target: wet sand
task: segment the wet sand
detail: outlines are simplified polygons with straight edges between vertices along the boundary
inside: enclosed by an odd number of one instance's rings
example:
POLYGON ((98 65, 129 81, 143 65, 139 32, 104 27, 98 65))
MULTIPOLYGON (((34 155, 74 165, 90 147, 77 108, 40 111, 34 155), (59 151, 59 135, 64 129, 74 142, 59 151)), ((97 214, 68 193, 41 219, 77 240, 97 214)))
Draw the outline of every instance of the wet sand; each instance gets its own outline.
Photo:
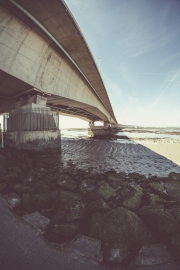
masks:
POLYGON ((164 147, 161 149, 167 149, 167 156, 163 155, 163 150, 158 152, 158 147, 161 148, 161 144, 156 144, 152 146, 154 148, 150 149, 149 139, 144 145, 144 141, 137 142, 130 140, 121 139, 112 141, 110 140, 82 139, 72 139, 62 138, 62 151, 61 162, 63 167, 67 167, 72 164, 76 168, 87 170, 91 167, 91 171, 95 173, 97 172, 102 173, 111 169, 113 169, 119 172, 124 172, 128 173, 135 172, 148 176, 148 175, 167 176, 171 172, 180 172, 180 167, 177 162, 176 156, 178 157, 178 149, 179 144, 168 144, 164 143, 164 147), (169 153, 172 156, 168 156, 169 153))

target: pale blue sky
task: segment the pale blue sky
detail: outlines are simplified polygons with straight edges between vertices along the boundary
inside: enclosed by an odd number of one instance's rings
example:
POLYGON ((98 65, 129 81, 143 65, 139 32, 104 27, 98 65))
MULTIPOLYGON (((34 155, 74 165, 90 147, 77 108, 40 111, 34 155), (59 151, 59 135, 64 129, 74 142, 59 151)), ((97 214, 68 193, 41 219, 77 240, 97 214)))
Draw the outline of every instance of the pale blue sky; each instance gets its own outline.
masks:
POLYGON ((180 14, 180 0, 65 0, 84 35, 87 42, 98 65, 98 58, 100 58, 100 71, 113 107, 114 112, 119 123, 152 126, 180 126, 180 14))

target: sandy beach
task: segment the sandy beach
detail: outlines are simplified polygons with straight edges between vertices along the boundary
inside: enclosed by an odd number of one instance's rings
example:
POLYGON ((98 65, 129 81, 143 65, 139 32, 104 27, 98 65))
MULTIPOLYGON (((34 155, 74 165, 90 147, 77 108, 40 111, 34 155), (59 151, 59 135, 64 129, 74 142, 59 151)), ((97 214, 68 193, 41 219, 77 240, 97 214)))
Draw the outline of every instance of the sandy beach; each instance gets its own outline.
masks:
POLYGON ((135 141, 139 143, 146 147, 158 154, 163 156, 172 161, 178 165, 180 166, 180 143, 179 141, 165 140, 155 140, 157 141, 151 140, 146 141, 140 140, 142 141, 137 140, 135 141))

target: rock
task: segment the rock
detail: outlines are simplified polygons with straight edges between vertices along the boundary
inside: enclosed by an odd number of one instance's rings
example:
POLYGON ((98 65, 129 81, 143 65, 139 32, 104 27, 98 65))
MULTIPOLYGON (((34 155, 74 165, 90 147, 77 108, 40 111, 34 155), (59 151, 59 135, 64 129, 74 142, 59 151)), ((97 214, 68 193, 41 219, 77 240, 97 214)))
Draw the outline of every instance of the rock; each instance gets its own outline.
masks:
POLYGON ((89 194, 89 195, 87 199, 89 201, 91 201, 99 199, 103 199, 107 200, 116 195, 116 193, 112 187, 108 184, 104 182, 103 184, 102 184, 89 194))
POLYGON ((17 173, 12 173, 8 174, 4 176, 1 177, 1 179, 4 183, 8 184, 11 183, 15 183, 19 180, 18 179, 17 173))
POLYGON ((39 182, 35 183, 34 187, 34 191, 37 193, 49 193, 50 192, 50 188, 46 183, 42 181, 37 181, 39 182))
POLYGON ((23 209, 27 211, 31 211, 32 209, 32 196, 29 194, 24 193, 23 195, 22 193, 22 205, 23 209))
POLYGON ((6 171, 4 165, 2 164, 0 164, 0 177, 5 176, 6 175, 6 171))
POLYGON ((81 201, 77 201, 75 202, 73 207, 69 207, 68 209, 68 213, 67 211, 65 215, 65 220, 68 222, 76 220, 79 220, 83 218, 84 217, 84 213, 85 203, 84 203, 81 201))
POLYGON ((3 196, 6 200, 11 208, 13 209, 19 206, 20 202, 21 202, 21 198, 17 195, 13 193, 11 194, 7 194, 3 196))
POLYGON ((170 250, 174 258, 178 261, 180 261, 180 234, 179 234, 175 233, 177 234, 172 234, 169 238, 169 242, 170 250))
POLYGON ((24 194, 22 193, 27 193, 31 194, 33 192, 33 188, 32 187, 27 185, 28 184, 21 184, 17 183, 19 184, 12 184, 10 185, 14 192, 20 195, 24 194))
POLYGON ((85 179, 87 180, 83 180, 80 185, 79 188, 81 192, 85 193, 93 191, 95 188, 95 186, 90 179, 85 179))
POLYGON ((48 218, 52 218, 51 217, 53 213, 53 209, 51 208, 49 209, 41 209, 41 214, 46 217, 48 218))
POLYGON ((179 180, 180 182, 180 173, 172 172, 170 174, 169 172, 169 176, 168 174, 169 178, 171 178, 173 180, 179 180))
POLYGON ((131 173, 129 173, 128 176, 136 182, 138 182, 141 181, 139 182, 146 181, 147 180, 145 176, 135 172, 131 173))
POLYGON ((164 244, 155 244, 153 245, 144 245, 141 249, 137 258, 132 262, 132 266, 136 268, 136 267, 149 266, 159 265, 173 262, 173 260, 172 256, 168 253, 164 244))
POLYGON ((138 187, 134 187, 134 194, 129 198, 124 201, 123 201, 122 205, 126 208, 133 211, 137 210, 139 207, 142 199, 143 193, 143 192, 142 188, 138 187))
POLYGON ((33 194, 32 196, 32 199, 33 207, 38 208, 49 208, 50 204, 50 195, 46 193, 41 193, 37 194, 33 194))
POLYGON ((12 171, 18 173, 16 174, 21 174, 22 173, 22 169, 20 167, 16 166, 12 166, 11 169, 12 171))
POLYGON ((72 179, 71 177, 65 174, 61 174, 63 175, 60 175, 58 180, 57 182, 57 186, 66 188, 72 190, 76 189, 78 186, 77 182, 73 180, 72 179))
POLYGON ((68 191, 60 191, 59 194, 59 206, 63 209, 70 209, 74 207, 75 203, 76 202, 80 201, 82 198, 82 196, 78 193, 76 193, 68 191))
POLYGON ((129 252, 126 246, 120 243, 107 243, 105 246, 104 254, 104 258, 106 262, 111 263, 121 263, 129 254, 129 252))
POLYGON ((61 209, 58 209, 57 211, 53 213, 53 215, 51 219, 53 225, 58 225, 65 224, 65 211, 61 209))
POLYGON ((120 242, 128 247, 132 247, 148 238, 150 234, 149 231, 145 225, 136 214, 132 212, 121 207, 117 208, 109 211, 102 214, 98 213, 92 214, 90 221, 89 235, 95 238, 100 239, 103 243, 110 242, 114 243, 116 242, 120 242))
POLYGON ((177 221, 177 219, 168 209, 164 209, 164 206, 161 204, 154 204, 154 203, 149 206, 145 206, 140 209, 139 214, 139 215, 151 228, 156 230, 156 232, 158 232, 163 235, 168 235, 176 232, 180 232, 180 227, 177 221))
POLYGON ((94 201, 89 204, 85 210, 86 215, 87 214, 97 212, 102 212, 106 211, 111 209, 110 208, 106 202, 102 199, 97 199, 99 200, 94 201))
POLYGON ((4 155, 0 154, 0 164, 3 164, 3 166, 6 162, 6 157, 4 155))
POLYGON ((74 253, 83 257, 85 257, 85 259, 89 259, 94 260, 100 262, 102 261, 101 245, 101 241, 100 241, 96 239, 92 238, 82 235, 77 235, 76 237, 69 242, 64 244, 62 247, 63 250, 70 252, 74 252, 74 253))
POLYGON ((168 197, 168 195, 163 183, 153 182, 147 185, 147 187, 148 187, 154 192, 160 196, 167 197, 168 197))
POLYGON ((7 185, 3 183, 0 183, 0 192, 2 192, 2 193, 7 189, 7 185))
POLYGON ((28 223, 36 230, 38 234, 44 234, 46 231, 49 225, 50 221, 50 219, 46 217, 45 217, 38 212, 35 212, 31 214, 27 214, 21 217, 23 219, 28 223))
POLYGON ((180 182, 173 180, 172 181, 166 182, 165 185, 168 194, 170 199, 173 200, 180 202, 180 182))
POLYGON ((115 181, 119 182, 120 183, 125 181, 123 180, 125 180, 127 176, 126 173, 122 172, 118 173, 112 173, 108 174, 108 182, 115 181))
POLYGON ((65 224, 61 225, 55 225, 53 229, 54 233, 55 233, 64 237, 72 237, 77 231, 79 227, 79 224, 74 222, 74 223, 65 224))

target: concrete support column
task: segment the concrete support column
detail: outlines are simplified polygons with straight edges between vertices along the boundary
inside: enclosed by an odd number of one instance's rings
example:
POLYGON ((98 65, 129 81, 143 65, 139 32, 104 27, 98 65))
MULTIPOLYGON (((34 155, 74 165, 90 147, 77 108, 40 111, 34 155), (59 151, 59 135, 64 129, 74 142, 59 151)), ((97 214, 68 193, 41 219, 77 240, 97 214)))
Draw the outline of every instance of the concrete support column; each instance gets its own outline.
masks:
POLYGON ((5 145, 22 151, 40 154, 55 154, 60 153, 61 149, 61 136, 58 124, 59 123, 58 114, 54 114, 49 107, 46 106, 47 98, 36 95, 25 99, 21 99, 15 103, 15 109, 9 112, 9 117, 7 120, 7 129, 5 145))

